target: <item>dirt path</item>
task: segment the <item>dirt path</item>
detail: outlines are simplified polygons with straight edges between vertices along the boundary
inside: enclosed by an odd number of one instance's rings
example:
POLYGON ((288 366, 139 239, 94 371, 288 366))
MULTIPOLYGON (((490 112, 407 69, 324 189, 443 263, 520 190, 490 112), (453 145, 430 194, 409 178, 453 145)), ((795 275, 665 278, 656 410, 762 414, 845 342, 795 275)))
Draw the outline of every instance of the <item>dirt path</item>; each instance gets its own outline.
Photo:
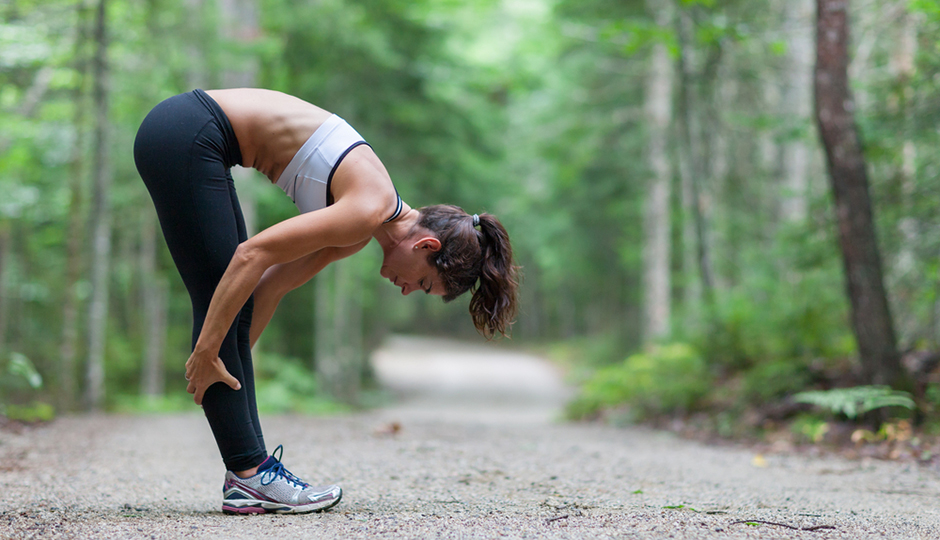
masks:
POLYGON ((715 539, 762 538, 940 539, 940 472, 917 465, 798 456, 766 456, 766 467, 754 467, 752 453, 745 449, 709 447, 645 429, 618 429, 595 425, 568 425, 554 422, 565 391, 551 367, 538 359, 495 348, 399 338, 375 356, 376 372, 390 387, 408 396, 393 407, 367 413, 327 418, 281 416, 264 418, 268 445, 285 444, 285 464, 308 480, 340 482, 346 492, 343 502, 330 512, 300 516, 224 516, 220 511, 222 467, 204 419, 198 414, 142 417, 90 416, 63 418, 47 426, 14 434, 0 431, 0 538, 534 538, 715 539), (755 522, 764 521, 805 528, 798 530, 755 522), (394 422, 402 427, 395 435, 385 433, 394 422))

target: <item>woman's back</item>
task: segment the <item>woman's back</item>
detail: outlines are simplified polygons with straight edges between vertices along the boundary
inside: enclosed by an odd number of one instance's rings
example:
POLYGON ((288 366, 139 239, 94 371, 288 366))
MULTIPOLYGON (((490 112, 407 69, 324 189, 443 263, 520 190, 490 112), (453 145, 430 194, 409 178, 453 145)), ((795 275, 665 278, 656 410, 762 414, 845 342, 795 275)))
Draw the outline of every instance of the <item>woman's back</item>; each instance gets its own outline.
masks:
POLYGON ((243 166, 254 168, 275 182, 281 173, 299 149, 332 113, 300 99, 277 91, 249 88, 212 90, 205 92, 216 101, 228 117, 239 143, 243 166))

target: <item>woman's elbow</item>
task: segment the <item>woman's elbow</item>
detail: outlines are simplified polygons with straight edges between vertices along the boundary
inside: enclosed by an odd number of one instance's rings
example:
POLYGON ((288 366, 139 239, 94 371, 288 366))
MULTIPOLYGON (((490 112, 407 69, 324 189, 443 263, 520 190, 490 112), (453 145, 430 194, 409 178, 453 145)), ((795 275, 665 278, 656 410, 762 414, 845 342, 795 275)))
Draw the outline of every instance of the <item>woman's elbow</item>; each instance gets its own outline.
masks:
POLYGON ((264 251, 252 245, 249 240, 238 245, 233 255, 230 265, 242 271, 257 273, 259 276, 273 264, 268 262, 266 257, 264 251))

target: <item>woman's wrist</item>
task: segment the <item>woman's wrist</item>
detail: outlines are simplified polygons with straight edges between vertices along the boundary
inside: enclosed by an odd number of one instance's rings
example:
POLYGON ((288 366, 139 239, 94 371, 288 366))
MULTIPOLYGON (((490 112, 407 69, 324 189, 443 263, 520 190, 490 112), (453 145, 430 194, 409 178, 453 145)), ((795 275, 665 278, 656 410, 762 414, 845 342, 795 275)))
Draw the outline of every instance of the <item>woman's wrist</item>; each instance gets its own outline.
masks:
MULTIPOLYGON (((208 346, 202 345, 198 341, 192 352, 192 356, 195 360, 206 359, 211 359, 218 355, 212 352, 212 348, 208 346)), ((214 350, 218 351, 218 347, 214 350)))

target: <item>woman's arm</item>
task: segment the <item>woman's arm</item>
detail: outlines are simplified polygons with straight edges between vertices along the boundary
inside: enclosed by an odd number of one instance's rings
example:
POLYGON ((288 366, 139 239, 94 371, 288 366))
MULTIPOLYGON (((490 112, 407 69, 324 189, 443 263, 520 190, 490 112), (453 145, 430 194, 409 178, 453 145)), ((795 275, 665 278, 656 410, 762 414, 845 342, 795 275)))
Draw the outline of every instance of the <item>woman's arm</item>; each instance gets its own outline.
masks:
POLYGON ((207 388, 217 382, 224 382, 236 390, 241 386, 227 371, 217 355, 223 340, 236 315, 257 286, 266 270, 274 265, 289 263, 326 248, 350 248, 367 242, 376 228, 381 224, 388 205, 364 194, 355 193, 339 200, 333 205, 321 210, 297 216, 266 229, 239 245, 212 298, 203 327, 192 354, 186 364, 187 391, 194 394, 195 403, 200 404, 207 388))
POLYGON ((270 267, 263 275, 253 294, 254 298, 254 308, 250 333, 250 342, 253 347, 272 317, 280 301, 286 293, 301 286, 312 278, 330 263, 352 255, 368 244, 369 239, 358 244, 343 248, 326 248, 291 262, 277 265, 270 267))

